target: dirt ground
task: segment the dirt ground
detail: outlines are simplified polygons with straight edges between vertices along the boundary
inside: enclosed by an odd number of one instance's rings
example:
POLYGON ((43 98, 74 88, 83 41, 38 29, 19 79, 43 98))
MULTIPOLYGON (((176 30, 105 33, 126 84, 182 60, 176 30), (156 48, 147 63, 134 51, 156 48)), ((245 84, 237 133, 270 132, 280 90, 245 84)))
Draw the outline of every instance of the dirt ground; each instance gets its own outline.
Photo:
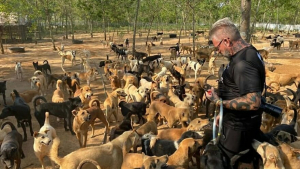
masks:
MULTIPOLYGON (((31 89, 30 88, 29 78, 33 75, 34 69, 32 63, 34 61, 39 61, 40 65, 44 60, 48 60, 53 73, 59 74, 63 72, 60 66, 61 60, 57 51, 53 51, 51 41, 47 42, 44 40, 35 45, 34 43, 22 44, 4 45, 6 54, 0 56, 0 81, 7 81, 6 97, 8 106, 12 104, 10 93, 14 89, 21 92, 31 89), (15 62, 21 61, 24 72, 24 76, 22 81, 16 79, 14 71, 15 62), (8 53, 8 47, 17 47, 19 46, 25 47, 26 53, 8 53)), ((94 38, 90 38, 88 34, 75 35, 77 39, 81 39, 85 42, 82 44, 72 44, 70 40, 64 40, 65 50, 75 50, 79 52, 86 48, 92 52, 91 60, 92 64, 98 65, 100 60, 106 59, 106 55, 108 55, 115 59, 115 54, 100 44, 100 40, 104 39, 102 33, 95 33, 94 38)), ((300 70, 300 64, 299 66, 300 56, 299 51, 288 51, 288 40, 294 40, 294 37, 288 37, 284 36, 285 40, 284 46, 279 50, 274 49, 270 56, 269 62, 273 63, 276 67, 275 73, 298 73, 300 70)), ((59 155, 62 157, 71 152, 79 148, 79 145, 76 137, 65 131, 62 122, 57 122, 55 117, 51 116, 50 121, 51 125, 55 128, 58 136, 61 140, 59 155)), ((21 168, 32 169, 42 168, 33 151, 33 137, 28 136, 28 141, 23 143, 23 148, 26 158, 22 160, 21 168)), ((167 32, 164 32, 163 41, 164 39, 164 45, 159 45, 159 42, 153 42, 157 45, 151 48, 153 54, 161 53, 163 57, 169 58, 170 54, 168 48, 175 45, 178 39, 170 39, 167 32)), ((87 146, 93 146, 98 145, 102 142, 104 127, 99 121, 95 126, 96 127, 95 136, 93 139, 88 137, 87 146)), ((103 102, 105 98, 102 82, 99 75, 96 81, 91 82, 91 86, 95 95, 103 102)), ((144 33, 142 37, 137 37, 137 41, 136 45, 138 51, 145 51, 146 34, 144 33)), ((80 72, 80 68, 78 64, 71 68, 71 63, 67 60, 65 63, 64 67, 66 71, 75 71, 80 72)), ((265 40, 260 40, 253 45, 258 48, 269 47, 269 42, 265 40)), ((32 109, 32 119, 34 132, 39 130, 39 126, 33 114, 33 110, 32 103, 29 104, 32 109)), ((50 102, 54 88, 50 87, 47 92, 46 99, 50 102)), ((184 36, 180 43, 187 45, 192 46, 192 42, 189 42, 188 37, 184 36)), ((217 68, 223 63, 227 63, 227 60, 221 57, 216 60, 217 68)), ((207 76, 208 74, 207 69, 208 63, 205 64, 200 76, 207 76)), ((132 34, 126 34, 122 39, 129 38, 130 45, 132 45, 132 34)), ((196 43, 206 44, 206 41, 202 35, 196 43)), ((49 159, 46 156, 45 161, 47 168, 51 168, 49 159)), ((108 92, 112 92, 108 81, 105 81, 108 92)), ((0 110, 3 110, 3 103, 2 96, 0 96, 0 110)), ((11 120, 16 126, 16 121, 14 117, 10 117, 5 120, 11 120)), ((213 78, 208 83, 216 85, 215 78, 213 78)), ((118 44, 123 43, 124 40, 118 40, 116 36, 115 39, 118 44)), ((22 129, 18 127, 18 131, 23 135, 22 129)), ((61 39, 55 45, 60 46, 61 39)), ((190 78, 186 80, 192 82, 194 78, 190 78)), ((81 82, 82 86, 87 82, 81 82)), ((296 88, 291 85, 292 90, 296 88)), ((152 32, 153 37, 156 32, 152 32)), ((1 163, 0 168, 4 168, 1 163)), ((111 126, 116 125, 113 122, 111 126)), ((27 129, 27 134, 29 133, 29 129, 27 129)), ((76 62, 79 63, 78 57, 76 62)), ((161 126, 160 129, 165 126, 161 126)))

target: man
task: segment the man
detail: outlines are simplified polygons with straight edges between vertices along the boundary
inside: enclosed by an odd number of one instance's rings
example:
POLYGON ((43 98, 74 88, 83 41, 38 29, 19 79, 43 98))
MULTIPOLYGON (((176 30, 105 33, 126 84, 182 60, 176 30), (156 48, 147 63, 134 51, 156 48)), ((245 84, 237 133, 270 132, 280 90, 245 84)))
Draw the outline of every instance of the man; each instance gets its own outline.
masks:
MULTIPOLYGON (((253 154, 254 152, 252 148, 251 143, 254 138, 260 140, 260 129, 262 112, 259 108, 261 103, 261 94, 263 90, 265 81, 265 71, 263 62, 261 57, 255 48, 243 40, 237 28, 227 17, 214 23, 210 32, 210 38, 214 46, 218 48, 218 52, 228 58, 229 62, 222 75, 221 81, 218 82, 218 94, 215 93, 213 87, 209 92, 205 92, 208 99, 216 103, 218 105, 223 104, 224 112, 222 129, 218 144, 228 161, 241 152, 249 149, 250 152, 240 157, 233 167, 234 168, 248 168, 247 165, 252 166, 253 154), (222 103, 219 99, 222 98, 222 103)), ((218 121, 220 117, 218 115, 217 120, 218 121)))

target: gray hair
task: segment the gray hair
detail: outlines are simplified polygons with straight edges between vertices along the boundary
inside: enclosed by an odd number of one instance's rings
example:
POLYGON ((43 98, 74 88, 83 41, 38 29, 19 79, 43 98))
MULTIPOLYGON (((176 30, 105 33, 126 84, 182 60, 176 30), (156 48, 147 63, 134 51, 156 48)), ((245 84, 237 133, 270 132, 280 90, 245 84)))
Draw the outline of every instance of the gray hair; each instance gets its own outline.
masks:
POLYGON ((221 19, 217 21, 213 24, 211 29, 209 33, 210 40, 211 39, 213 35, 214 36, 218 37, 219 36, 222 34, 223 36, 225 35, 233 41, 235 41, 241 38, 241 37, 240 33, 238 29, 231 20, 227 17, 222 19, 221 19))

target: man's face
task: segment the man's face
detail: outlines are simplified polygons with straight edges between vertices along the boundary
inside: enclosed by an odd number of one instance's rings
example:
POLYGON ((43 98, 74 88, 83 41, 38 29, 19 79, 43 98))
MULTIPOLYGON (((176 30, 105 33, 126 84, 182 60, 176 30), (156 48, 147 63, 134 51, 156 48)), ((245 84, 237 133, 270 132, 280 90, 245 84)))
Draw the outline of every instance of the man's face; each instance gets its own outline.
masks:
POLYGON ((220 53, 224 56, 228 58, 231 56, 230 47, 226 44, 230 43, 228 39, 224 38, 226 39, 220 39, 213 37, 215 38, 212 38, 213 45, 217 48, 218 53, 220 53))

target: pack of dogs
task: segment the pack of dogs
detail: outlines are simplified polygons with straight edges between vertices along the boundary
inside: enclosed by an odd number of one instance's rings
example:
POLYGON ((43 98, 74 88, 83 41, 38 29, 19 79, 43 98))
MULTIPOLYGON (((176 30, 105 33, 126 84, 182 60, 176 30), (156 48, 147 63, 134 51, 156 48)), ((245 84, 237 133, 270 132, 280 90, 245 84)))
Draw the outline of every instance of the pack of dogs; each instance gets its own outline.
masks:
MULTIPOLYGON (((14 115, 18 126, 23 128, 23 137, 11 122, 4 122, 1 127, 0 136, 1 150, 0 154, 5 167, 10 169, 14 166, 20 169, 21 161, 25 156, 22 148, 22 142, 27 141, 26 127, 30 128, 30 135, 34 137, 33 150, 43 169, 47 167, 43 160, 46 156, 50 158, 52 169, 58 165, 60 169, 69 168, 105 168, 118 169, 147 168, 157 169, 188 168, 194 166, 198 168, 227 168, 222 151, 212 141, 212 123, 211 116, 216 108, 214 104, 205 98, 204 92, 210 78, 216 77, 217 81, 222 81, 221 75, 226 68, 226 64, 221 64, 216 74, 216 48, 207 47, 199 48, 195 51, 197 58, 193 58, 189 56, 180 56, 180 53, 193 53, 192 47, 177 44, 168 48, 175 55, 174 60, 168 60, 160 54, 150 55, 152 45, 147 46, 146 53, 134 51, 132 52, 118 44, 105 41, 105 45, 109 45, 111 50, 116 53, 117 59, 112 61, 107 54, 106 60, 101 60, 96 68, 91 64, 90 57, 91 53, 86 48, 81 59, 82 64, 86 69, 82 72, 66 72, 63 67, 65 59, 72 61, 72 67, 76 62, 76 51, 65 51, 63 46, 57 51, 62 59, 62 74, 52 74, 50 64, 46 59, 41 66, 37 62, 33 62, 34 74, 29 78, 31 90, 20 92, 13 90, 10 95, 13 101, 13 105, 7 105, 5 97, 6 81, 0 83, 0 92, 3 96, 4 107, 0 115, 0 120, 14 115), (61 140, 50 123, 51 116, 62 119, 65 131, 70 131, 71 135, 75 135, 80 149, 71 152, 63 157, 59 156, 61 140), (97 78, 104 71, 103 81, 109 81, 112 91, 105 91, 106 98, 101 102, 94 94, 91 85, 97 78), (99 145, 88 145, 90 137, 98 137, 95 133, 96 118, 102 123, 104 131, 103 139, 99 145), (51 102, 44 97, 48 92, 50 83, 53 89, 51 102), (207 70, 209 74, 207 77, 199 77, 208 60, 207 70), (191 71, 194 71, 194 83, 186 82, 187 74, 190 78, 191 71), (200 109, 205 105, 206 118, 199 118, 200 109), (37 121, 40 128, 37 132, 33 130, 32 125, 33 120, 37 121), (33 103, 34 119, 31 116, 29 103, 33 103), (112 126, 113 121, 118 125, 112 126), (89 125, 92 129, 89 134, 89 125), (159 129, 164 124, 165 128, 159 129)), ((267 102, 283 108, 283 115, 277 119, 265 113, 263 114, 261 128, 263 132, 263 141, 253 140, 253 148, 261 158, 263 168, 297 168, 300 164, 299 158, 300 148, 300 124, 299 120, 300 110, 300 78, 299 74, 280 74, 269 71, 266 67, 267 85, 265 92, 267 102), (280 87, 296 83, 297 91, 288 89, 293 96, 292 100, 285 94, 280 93, 280 87)), ((24 79, 21 62, 17 62, 15 66, 16 78, 20 80, 24 79)), ((267 48, 258 51, 266 60, 270 52, 267 48)), ((276 36, 276 41, 281 43, 280 38, 276 36)), ((198 34, 205 34, 199 30, 198 34)), ((162 33, 156 35, 162 37, 162 33)), ((152 40, 157 40, 156 36, 152 40)))

